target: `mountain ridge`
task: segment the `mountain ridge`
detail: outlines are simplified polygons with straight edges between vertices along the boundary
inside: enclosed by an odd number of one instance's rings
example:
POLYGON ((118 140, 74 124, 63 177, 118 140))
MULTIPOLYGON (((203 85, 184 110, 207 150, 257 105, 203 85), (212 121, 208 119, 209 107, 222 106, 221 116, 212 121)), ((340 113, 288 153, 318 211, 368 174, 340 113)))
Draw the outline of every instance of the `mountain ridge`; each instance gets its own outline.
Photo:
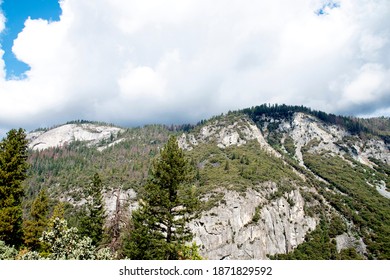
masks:
MULTIPOLYGON (((167 126, 157 125, 126 129, 115 127, 116 134, 103 133, 104 137, 93 139, 86 137, 85 141, 63 141, 57 146, 51 146, 44 149, 31 149, 30 162, 32 166, 31 177, 27 183, 30 196, 34 197, 37 186, 48 188, 52 198, 68 202, 68 217, 77 226, 77 209, 82 203, 80 189, 88 180, 89 174, 97 170, 106 186, 105 201, 109 209, 109 220, 114 212, 116 197, 120 197, 126 202, 122 212, 127 214, 137 207, 137 193, 147 177, 150 164, 170 135, 176 134, 179 146, 183 149, 195 168, 199 195, 204 202, 201 216, 190 225, 201 253, 207 259, 327 258, 390 258, 387 247, 390 243, 386 236, 390 233, 390 167, 387 119, 379 119, 379 125, 368 126, 376 120, 354 119, 317 112, 311 115, 305 107, 263 105, 221 115, 200 122, 194 126, 174 127, 169 130, 167 126), (312 252, 316 248, 321 247, 320 252, 312 252)), ((75 124, 79 128, 87 124, 75 124)), ((88 124, 89 128, 97 125, 88 124)))
MULTIPOLYGON (((247 116, 255 123, 259 122, 265 116, 278 118, 291 119, 295 113, 304 113, 308 115, 311 115, 326 123, 333 124, 343 127, 352 134, 367 133, 375 135, 381 138, 386 142, 390 142, 390 118, 383 117, 361 118, 331 114, 316 110, 303 106, 293 106, 282 104, 283 105, 273 104, 274 105, 264 104, 234 111, 229 111, 226 115, 231 115, 242 114, 247 116)), ((118 130, 123 131, 125 127, 116 125, 112 123, 108 123, 96 121, 80 120, 76 120, 72 121, 69 121, 63 124, 56 125, 49 128, 38 128, 28 133, 28 138, 30 141, 45 133, 59 128, 64 126, 71 125, 74 127, 86 126, 93 130, 104 128, 115 128, 118 130)), ((217 115, 207 120, 202 120, 195 124, 171 125, 169 129, 176 131, 181 129, 187 131, 206 122, 220 117, 225 115, 222 113, 221 115, 217 115)), ((54 147, 57 145, 49 145, 49 147, 54 147)), ((81 141, 90 140, 88 139, 81 139, 81 141)), ((161 125, 168 128, 169 126, 165 125, 161 125)), ((33 148, 31 144, 29 148, 33 148)))

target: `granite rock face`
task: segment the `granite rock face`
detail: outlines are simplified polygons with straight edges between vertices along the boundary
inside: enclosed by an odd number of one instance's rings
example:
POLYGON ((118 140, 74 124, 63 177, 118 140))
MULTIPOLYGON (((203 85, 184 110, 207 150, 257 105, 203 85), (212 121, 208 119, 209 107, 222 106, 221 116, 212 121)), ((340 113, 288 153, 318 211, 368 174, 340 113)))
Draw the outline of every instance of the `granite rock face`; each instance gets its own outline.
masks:
POLYGON ((268 202, 266 198, 267 193, 275 191, 277 186, 271 182, 258 187, 262 190, 249 189, 244 193, 233 191, 224 191, 224 197, 219 205, 204 213, 201 218, 194 221, 190 225, 195 235, 194 241, 200 246, 202 256, 208 259, 266 259, 268 255, 273 255, 279 253, 287 253, 303 242, 307 232, 314 229, 317 223, 316 219, 304 214, 304 201, 298 189, 290 192, 287 196, 268 202))

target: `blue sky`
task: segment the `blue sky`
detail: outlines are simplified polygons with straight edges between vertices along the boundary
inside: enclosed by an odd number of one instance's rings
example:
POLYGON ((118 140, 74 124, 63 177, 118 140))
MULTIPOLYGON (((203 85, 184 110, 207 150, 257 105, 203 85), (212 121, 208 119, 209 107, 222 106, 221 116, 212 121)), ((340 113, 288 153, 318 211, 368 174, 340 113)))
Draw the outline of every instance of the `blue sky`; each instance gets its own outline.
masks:
POLYGON ((0 136, 11 128, 23 127, 27 130, 55 125, 76 119, 98 120, 130 126, 152 123, 180 123, 195 122, 224 112, 265 103, 281 103, 306 106, 331 113, 360 116, 390 116, 390 1, 386 0, 293 0, 257 1, 227 0, 103 0, 95 1, 63 0, 59 3, 54 0, 0 0, 0 39, 0 136))
POLYGON ((3 58, 5 62, 7 77, 7 79, 14 77, 22 77, 25 71, 29 69, 28 65, 18 60, 12 51, 13 42, 24 27, 24 23, 27 18, 36 19, 40 18, 52 21, 58 21, 61 11, 58 0, 3 0, 1 7, 5 16, 7 19, 5 31, 1 34, 0 41, 2 48, 5 52, 3 58))

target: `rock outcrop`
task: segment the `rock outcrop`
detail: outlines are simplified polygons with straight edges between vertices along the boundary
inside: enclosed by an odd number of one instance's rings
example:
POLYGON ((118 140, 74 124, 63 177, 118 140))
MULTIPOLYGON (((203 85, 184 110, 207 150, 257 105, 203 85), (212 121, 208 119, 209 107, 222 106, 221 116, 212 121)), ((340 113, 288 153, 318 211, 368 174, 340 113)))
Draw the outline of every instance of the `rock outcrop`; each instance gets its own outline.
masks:
MULTIPOLYGON (((273 122, 280 121, 276 132, 284 134, 283 138, 288 136, 293 139, 295 147, 295 156, 302 166, 304 166, 302 152, 302 148, 311 143, 316 142, 310 149, 310 152, 319 153, 324 151, 339 155, 343 155, 347 153, 361 163, 372 167, 373 165, 369 158, 375 158, 387 164, 390 164, 390 157, 389 148, 382 139, 371 138, 367 140, 363 140, 356 136, 351 135, 350 133, 340 126, 327 124, 310 115, 298 112, 294 114, 292 120, 277 120, 271 119, 267 122, 273 122)), ((268 127, 265 124, 265 129, 268 127)))
POLYGON ((226 148, 230 146, 240 146, 244 145, 251 140, 257 140, 261 148, 276 157, 280 157, 279 153, 273 149, 265 139, 259 128, 251 121, 247 118, 242 116, 238 116, 228 120, 217 120, 202 127, 198 133, 192 133, 186 134, 184 133, 179 137, 178 142, 180 147, 185 150, 191 150, 200 144, 200 143, 215 142, 219 148, 226 148))
POLYGON ((26 138, 29 140, 29 148, 36 150, 41 150, 53 147, 59 147, 64 145, 69 144, 75 141, 83 141, 87 142, 91 145, 96 145, 100 142, 111 140, 111 141, 117 137, 118 133, 124 131, 123 129, 116 127, 92 124, 93 123, 87 123, 85 124, 69 124, 63 125, 53 129, 46 131, 41 131, 29 133, 26 138))

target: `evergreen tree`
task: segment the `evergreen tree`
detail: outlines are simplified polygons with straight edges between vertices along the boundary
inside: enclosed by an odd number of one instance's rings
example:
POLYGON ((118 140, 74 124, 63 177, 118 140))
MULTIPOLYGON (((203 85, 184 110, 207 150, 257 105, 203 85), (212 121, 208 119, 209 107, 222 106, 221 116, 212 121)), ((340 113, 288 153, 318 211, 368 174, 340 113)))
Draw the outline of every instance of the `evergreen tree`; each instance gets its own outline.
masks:
POLYGON ((27 144, 26 135, 23 129, 17 130, 13 129, 7 133, 7 137, 0 142, 0 239, 11 245, 20 246, 22 243, 22 206, 21 204, 24 193, 22 183, 26 178, 27 170, 28 166, 27 161, 27 144))
POLYGON ((103 187, 102 182, 97 172, 93 177, 92 182, 87 189, 87 193, 86 214, 83 218, 81 224, 82 228, 81 230, 82 234, 91 238, 92 240, 92 244, 96 246, 96 245, 100 244, 103 238, 104 230, 105 212, 103 202, 103 194, 102 196, 103 187))
POLYGON ((24 226, 24 239, 25 243, 30 249, 38 251, 42 251, 42 245, 39 239, 42 235, 43 231, 47 229, 48 225, 48 216, 49 212, 48 205, 49 207, 48 197, 45 190, 41 190, 37 198, 33 201, 30 212, 30 219, 25 221, 24 226))
POLYGON ((130 234, 128 241, 124 244, 124 251, 126 255, 132 259, 179 259, 186 248, 185 243, 192 240, 192 234, 186 225, 189 220, 194 217, 196 207, 198 201, 195 195, 195 188, 188 185, 193 179, 194 175, 187 160, 185 159, 183 151, 178 146, 177 139, 172 136, 161 152, 159 157, 153 163, 150 172, 150 178, 144 187, 140 194, 140 208, 132 213, 132 223, 133 229, 130 234))

